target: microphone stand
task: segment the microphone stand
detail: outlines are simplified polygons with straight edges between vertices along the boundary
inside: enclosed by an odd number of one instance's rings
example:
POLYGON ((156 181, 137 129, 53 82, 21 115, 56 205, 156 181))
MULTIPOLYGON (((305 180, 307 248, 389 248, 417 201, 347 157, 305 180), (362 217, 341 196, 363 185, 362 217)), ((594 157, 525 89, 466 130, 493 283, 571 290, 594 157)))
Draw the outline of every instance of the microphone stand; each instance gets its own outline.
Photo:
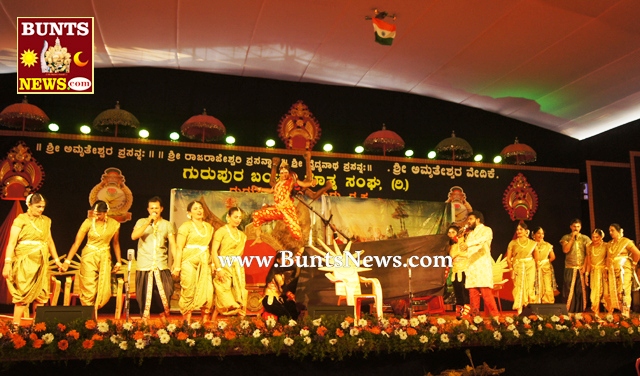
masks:
POLYGON ((413 316, 413 295, 411 282, 412 276, 412 270, 409 266, 408 271, 408 285, 409 289, 408 293, 409 297, 409 312, 408 310, 410 320, 413 316))
POLYGON ((124 285, 125 291, 125 299, 124 308, 126 321, 129 322, 130 320, 130 279, 132 263, 134 251, 133 249, 128 249, 127 254, 127 261, 128 259, 126 276, 124 285))

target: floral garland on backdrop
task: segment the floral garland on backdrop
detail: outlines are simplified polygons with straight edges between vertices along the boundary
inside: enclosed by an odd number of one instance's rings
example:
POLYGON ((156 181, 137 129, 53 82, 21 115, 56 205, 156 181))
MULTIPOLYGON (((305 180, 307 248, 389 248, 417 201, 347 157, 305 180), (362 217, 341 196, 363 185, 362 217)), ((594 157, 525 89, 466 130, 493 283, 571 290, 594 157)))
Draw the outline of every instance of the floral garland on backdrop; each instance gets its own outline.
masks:
POLYGON ((200 323, 172 322, 156 325, 118 321, 78 321, 68 324, 39 322, 30 327, 21 327, 12 330, 10 323, 0 323, 0 361, 85 359, 129 357, 134 358, 181 356, 214 356, 268 354, 286 354, 295 359, 340 360, 355 355, 367 356, 372 353, 398 353, 421 352, 476 346, 491 346, 501 348, 508 346, 542 346, 579 343, 585 345, 607 342, 622 342, 630 345, 640 340, 640 321, 637 316, 624 318, 617 314, 607 315, 602 320, 586 313, 567 316, 504 316, 492 321, 478 316, 471 319, 449 321, 439 317, 418 316, 410 319, 386 318, 380 320, 326 317, 316 319, 306 318, 302 322, 255 318, 241 318, 224 321, 200 323))

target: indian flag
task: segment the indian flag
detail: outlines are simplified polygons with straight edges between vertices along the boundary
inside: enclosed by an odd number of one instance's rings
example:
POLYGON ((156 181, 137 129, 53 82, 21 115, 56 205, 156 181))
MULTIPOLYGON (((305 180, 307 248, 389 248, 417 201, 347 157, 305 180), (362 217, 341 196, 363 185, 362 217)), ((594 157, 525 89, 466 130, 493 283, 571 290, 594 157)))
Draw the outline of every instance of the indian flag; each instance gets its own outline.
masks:
POLYGON ((375 41, 380 44, 385 45, 391 45, 396 35, 396 26, 388 23, 378 18, 373 17, 373 25, 375 37, 375 41))

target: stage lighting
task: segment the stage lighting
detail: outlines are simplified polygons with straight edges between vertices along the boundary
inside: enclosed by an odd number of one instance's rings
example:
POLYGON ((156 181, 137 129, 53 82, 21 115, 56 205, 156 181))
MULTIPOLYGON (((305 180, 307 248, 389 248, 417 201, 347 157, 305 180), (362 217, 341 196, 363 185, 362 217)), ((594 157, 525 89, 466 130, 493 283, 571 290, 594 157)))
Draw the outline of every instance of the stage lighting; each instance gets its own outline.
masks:
POLYGON ((84 134, 90 134, 91 132, 91 128, 87 125, 82 125, 80 128, 80 132, 84 134))
POLYGON ((479 154, 476 154, 474 157, 474 161, 479 162, 481 162, 483 159, 483 155, 479 154))
POLYGON ((236 141, 235 137, 231 136, 227 136, 225 140, 227 144, 231 145, 235 143, 236 141))
POLYGON ((50 123, 48 127, 48 128, 50 131, 55 132, 59 131, 60 127, 56 124, 54 123, 50 123))
POLYGON ((414 151, 410 149, 409 149, 405 151, 405 156, 408 157, 412 157, 414 155, 414 151))
POLYGON ((333 146, 330 144, 326 144, 323 146, 323 150, 326 152, 331 152, 333 150, 333 146))
POLYGON ((363 153, 364 151, 364 147, 362 146, 358 146, 355 148, 355 152, 359 154, 363 153))
POLYGON ((269 139, 266 141, 266 145, 268 148, 272 148, 274 147, 276 143, 275 140, 271 139, 269 139))
POLYGON ((502 162, 502 158, 499 154, 498 156, 495 156, 493 160, 494 163, 498 164, 502 162))
POLYGON ((172 141, 176 141, 179 140, 180 136, 178 132, 174 132, 170 133, 169 137, 172 141))
POLYGON ((141 138, 145 138, 145 139, 149 137, 149 131, 145 129, 141 129, 138 134, 141 138))
POLYGON ((430 159, 434 159, 436 156, 437 155, 435 151, 429 151, 427 155, 428 158, 430 159))

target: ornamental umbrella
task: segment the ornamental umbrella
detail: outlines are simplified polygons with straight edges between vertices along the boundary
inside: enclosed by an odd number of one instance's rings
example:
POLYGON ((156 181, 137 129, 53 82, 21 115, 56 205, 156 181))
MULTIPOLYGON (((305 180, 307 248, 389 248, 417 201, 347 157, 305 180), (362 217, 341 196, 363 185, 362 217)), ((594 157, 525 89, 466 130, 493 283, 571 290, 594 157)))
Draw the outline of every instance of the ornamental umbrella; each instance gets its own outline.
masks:
POLYGON ((135 129, 139 127, 140 123, 136 117, 131 113, 120 108, 119 101, 117 101, 114 109, 108 109, 99 114, 93 121, 93 125, 96 129, 107 132, 114 128, 116 138, 118 135, 118 126, 125 126, 135 129))
POLYGON ((181 127, 181 134, 191 139, 201 139, 202 142, 215 140, 226 134, 226 129, 220 120, 207 114, 205 108, 202 115, 196 115, 187 120, 181 127))
POLYGON ((536 161, 537 157, 537 153, 529 146, 525 144, 519 143, 518 139, 516 136, 514 144, 508 145, 502 150, 500 154, 505 162, 511 164, 523 164, 530 163, 536 161))
POLYGON ((438 154, 438 159, 456 160, 460 160, 469 158, 473 154, 473 150, 469 143, 465 140, 456 136, 454 131, 449 139, 447 138, 439 142, 436 146, 435 150, 438 154))
POLYGON ((7 106, 0 114, 0 124, 12 128, 21 128, 22 131, 29 130, 36 130, 42 128, 49 120, 48 116, 38 107, 28 103, 26 95, 21 102, 7 106))
POLYGON ((364 147, 368 150, 382 150, 384 156, 387 151, 391 151, 402 150, 405 146, 403 139, 396 133, 392 131, 386 129, 385 123, 382 126, 382 130, 374 132, 368 136, 364 142, 364 147))

